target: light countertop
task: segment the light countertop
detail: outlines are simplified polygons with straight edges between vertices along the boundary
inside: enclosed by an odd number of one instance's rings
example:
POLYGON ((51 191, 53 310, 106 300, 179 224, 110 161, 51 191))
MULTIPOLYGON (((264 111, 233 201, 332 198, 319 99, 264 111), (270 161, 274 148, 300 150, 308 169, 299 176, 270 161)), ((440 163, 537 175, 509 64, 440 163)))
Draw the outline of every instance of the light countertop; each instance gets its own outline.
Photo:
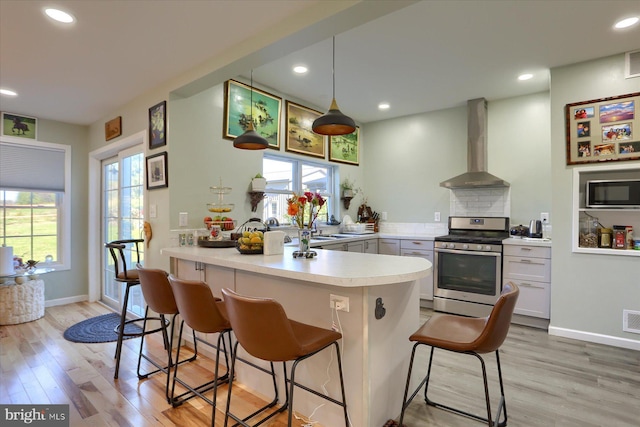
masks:
POLYGON ((214 265, 250 272, 343 287, 357 287, 383 285, 411 281, 425 277, 431 272, 432 266, 428 260, 417 257, 400 257, 396 256, 315 249, 317 256, 311 259, 293 258, 292 254, 296 247, 285 246, 283 255, 242 255, 234 248, 206 248, 205 247, 175 247, 162 249, 161 254, 174 258, 214 265))

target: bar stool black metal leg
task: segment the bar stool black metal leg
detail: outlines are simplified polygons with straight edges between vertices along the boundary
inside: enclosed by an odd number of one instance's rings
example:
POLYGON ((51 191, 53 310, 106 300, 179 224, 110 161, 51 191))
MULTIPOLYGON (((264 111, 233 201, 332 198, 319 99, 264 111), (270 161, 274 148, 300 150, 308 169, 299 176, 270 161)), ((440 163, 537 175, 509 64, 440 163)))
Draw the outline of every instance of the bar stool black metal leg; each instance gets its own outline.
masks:
POLYGON ((121 355, 126 318, 128 301, 130 285, 126 283, 125 288, 125 293, 121 315, 120 324, 118 330, 118 336, 115 356, 116 362, 114 375, 114 379, 118 379, 119 371, 119 367, 121 355))

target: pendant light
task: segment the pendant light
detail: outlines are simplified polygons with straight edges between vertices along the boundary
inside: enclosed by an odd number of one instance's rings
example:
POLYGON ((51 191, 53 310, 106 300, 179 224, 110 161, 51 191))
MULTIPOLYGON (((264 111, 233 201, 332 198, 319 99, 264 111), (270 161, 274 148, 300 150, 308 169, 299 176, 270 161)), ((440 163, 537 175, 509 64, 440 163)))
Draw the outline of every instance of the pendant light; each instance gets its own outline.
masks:
POLYGON ((343 135, 352 133, 357 129, 353 119, 345 115, 339 110, 335 97, 335 35, 333 38, 333 64, 332 68, 333 88, 333 97, 332 102, 327 113, 317 119, 313 122, 312 129, 315 133, 323 135, 343 135))
POLYGON ((269 145, 267 140, 255 132, 253 125, 253 102, 252 98, 253 92, 253 70, 251 70, 250 101, 250 121, 247 130, 241 135, 234 140, 233 145, 235 148, 253 150, 266 149, 269 145))

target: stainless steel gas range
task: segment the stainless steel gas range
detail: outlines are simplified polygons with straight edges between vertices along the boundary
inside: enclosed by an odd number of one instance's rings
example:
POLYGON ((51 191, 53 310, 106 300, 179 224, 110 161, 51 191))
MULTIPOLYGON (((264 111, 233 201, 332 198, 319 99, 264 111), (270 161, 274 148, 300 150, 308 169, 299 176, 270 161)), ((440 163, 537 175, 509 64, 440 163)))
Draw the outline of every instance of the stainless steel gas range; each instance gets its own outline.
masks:
POLYGON ((455 217, 449 218, 449 235, 434 238, 434 310, 471 316, 480 317, 488 315, 499 296, 502 289, 502 240, 509 237, 509 217, 455 217))

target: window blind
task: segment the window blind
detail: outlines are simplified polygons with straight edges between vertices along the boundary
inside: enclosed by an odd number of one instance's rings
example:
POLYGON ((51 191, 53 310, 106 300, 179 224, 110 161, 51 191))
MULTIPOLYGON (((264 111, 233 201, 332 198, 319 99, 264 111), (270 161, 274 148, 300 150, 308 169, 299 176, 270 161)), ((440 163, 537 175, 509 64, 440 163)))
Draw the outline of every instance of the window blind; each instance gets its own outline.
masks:
POLYGON ((17 191, 48 191, 61 192, 65 191, 65 151, 61 149, 28 145, 0 142, 0 188, 17 191))

